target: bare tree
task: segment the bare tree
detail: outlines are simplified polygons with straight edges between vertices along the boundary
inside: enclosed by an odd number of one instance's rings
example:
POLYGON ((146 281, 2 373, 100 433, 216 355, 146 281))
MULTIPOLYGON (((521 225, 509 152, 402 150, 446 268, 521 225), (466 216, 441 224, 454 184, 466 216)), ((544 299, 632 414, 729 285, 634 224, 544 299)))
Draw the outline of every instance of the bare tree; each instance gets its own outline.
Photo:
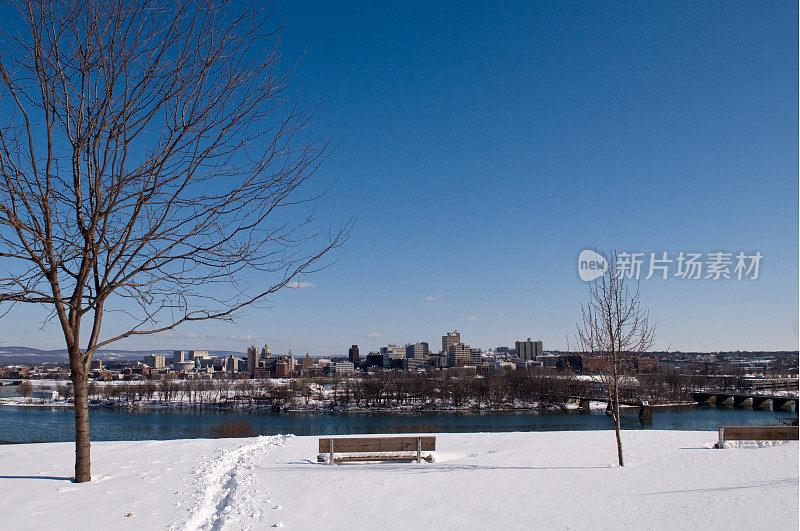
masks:
POLYGON ((32 383, 28 380, 23 380, 17 388, 17 395, 23 398, 27 398, 30 397, 33 391, 33 387, 32 383))
POLYGON ((321 194, 302 187, 330 152, 328 141, 313 139, 308 132, 314 109, 302 106, 288 95, 288 74, 280 73, 275 34, 260 9, 227 2, 136 0, 61 1, 17 0, 5 11, 0 46, 0 255, 6 275, 0 279, 0 302, 42 304, 59 324, 67 346, 74 389, 76 440, 75 482, 90 481, 90 442, 86 375, 95 350, 128 337, 167 331, 185 323, 211 319, 230 320, 240 308, 259 302, 321 264, 320 259, 346 239, 350 223, 315 240, 313 208, 305 206, 321 194), (110 311, 116 311, 111 326, 102 326, 110 311))
POLYGON ((634 287, 629 288, 625 272, 618 267, 618 259, 616 253, 611 253, 605 257, 607 268, 605 273, 590 283, 588 301, 581 305, 582 321, 578 325, 577 337, 579 347, 586 356, 591 356, 595 364, 597 374, 608 397, 615 429, 619 465, 624 466, 621 436, 621 424, 619 407, 621 382, 633 357, 649 349, 653 343, 655 328, 649 321, 649 312, 640 307, 638 279, 634 287))

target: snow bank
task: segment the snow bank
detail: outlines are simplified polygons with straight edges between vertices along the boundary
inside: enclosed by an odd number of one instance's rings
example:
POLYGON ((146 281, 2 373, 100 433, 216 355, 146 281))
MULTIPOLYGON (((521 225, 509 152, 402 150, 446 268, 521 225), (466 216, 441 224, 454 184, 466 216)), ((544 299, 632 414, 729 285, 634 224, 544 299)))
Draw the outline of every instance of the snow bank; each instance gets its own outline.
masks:
POLYGON ((593 529, 798 528, 798 442, 762 448, 713 450, 717 432, 631 431, 622 433, 627 467, 617 468, 613 431, 438 434, 434 463, 350 463, 333 467, 317 463, 318 437, 273 436, 248 439, 106 442, 93 444, 93 482, 79 485, 70 483, 72 444, 61 443, 0 446, 0 511, 3 530, 30 529, 56 525, 60 529, 261 529, 274 526, 290 529, 593 529))
MULTIPOLYGON (((750 441, 744 440, 746 441, 724 441, 724 449, 739 449, 760 448, 764 448, 786 444, 790 441, 774 441, 768 440, 750 441)), ((717 448, 716 444, 713 448, 717 448)))

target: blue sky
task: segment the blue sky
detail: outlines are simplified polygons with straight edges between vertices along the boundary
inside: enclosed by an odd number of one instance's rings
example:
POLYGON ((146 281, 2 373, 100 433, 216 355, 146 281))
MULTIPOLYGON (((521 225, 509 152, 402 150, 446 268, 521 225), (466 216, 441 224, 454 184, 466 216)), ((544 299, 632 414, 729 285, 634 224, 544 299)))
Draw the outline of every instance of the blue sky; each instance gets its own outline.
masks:
MULTIPOLYGON (((261 307, 248 310, 235 324, 214 323, 179 329, 175 334, 119 343, 120 348, 178 348, 243 349, 251 342, 270 344, 276 352, 335 354, 358 342, 364 352, 386 344, 425 341, 437 346, 444 331, 459 329, 465 342, 485 348, 528 337, 543 340, 545 349, 565 347, 575 328, 588 287, 577 277, 577 256, 585 248, 656 252, 762 252, 759 280, 643 280, 641 297, 657 324, 657 347, 681 350, 798 349, 798 12, 793 2, 651 2, 624 3, 542 2, 313 2, 297 0, 278 4, 274 20, 282 24, 281 47, 286 66, 301 58, 293 81, 308 101, 325 101, 312 124, 315 134, 333 136, 337 150, 317 174, 317 185, 336 184, 318 206, 321 220, 334 226, 355 214, 359 217, 348 244, 336 252, 334 265, 302 280, 314 285, 281 293, 261 307)), ((29 308, 0 320, 0 338, 7 343, 59 349, 62 345, 57 327, 40 329, 40 311, 29 308)))

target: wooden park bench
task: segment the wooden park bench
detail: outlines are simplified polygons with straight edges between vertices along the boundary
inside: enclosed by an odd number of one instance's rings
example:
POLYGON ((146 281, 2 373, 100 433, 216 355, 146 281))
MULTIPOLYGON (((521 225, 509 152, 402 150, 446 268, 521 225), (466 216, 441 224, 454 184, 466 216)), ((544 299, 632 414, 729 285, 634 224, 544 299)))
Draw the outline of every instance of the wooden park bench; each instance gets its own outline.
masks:
POLYGON ((435 436, 393 436, 391 437, 359 437, 335 438, 327 437, 319 439, 319 450, 318 461, 332 465, 336 462, 355 461, 399 461, 420 463, 423 459, 429 462, 433 459, 431 455, 423 456, 421 452, 430 452, 435 450, 435 436), (328 454, 327 460, 322 454, 328 454))
POLYGON ((798 426, 724 426, 719 428, 719 440, 717 444, 717 448, 723 449, 726 441, 761 440, 798 440, 798 426))

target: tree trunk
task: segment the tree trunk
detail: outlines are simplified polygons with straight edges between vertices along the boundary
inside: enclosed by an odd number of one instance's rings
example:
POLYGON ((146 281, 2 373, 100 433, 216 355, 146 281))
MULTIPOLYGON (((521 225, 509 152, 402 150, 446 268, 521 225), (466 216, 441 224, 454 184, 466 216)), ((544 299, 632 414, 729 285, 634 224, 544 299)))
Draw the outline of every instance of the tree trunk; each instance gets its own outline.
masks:
POLYGON ((87 377, 85 368, 82 361, 71 356, 71 379, 73 383, 75 424, 75 470, 74 483, 87 482, 91 480, 90 463, 90 433, 88 407, 87 377))
POLYGON ((614 388, 613 405, 613 417, 615 425, 615 433, 617 445, 619 466, 624 467, 623 454, 621 439, 621 423, 619 405, 619 389, 618 384, 615 380, 614 388))

